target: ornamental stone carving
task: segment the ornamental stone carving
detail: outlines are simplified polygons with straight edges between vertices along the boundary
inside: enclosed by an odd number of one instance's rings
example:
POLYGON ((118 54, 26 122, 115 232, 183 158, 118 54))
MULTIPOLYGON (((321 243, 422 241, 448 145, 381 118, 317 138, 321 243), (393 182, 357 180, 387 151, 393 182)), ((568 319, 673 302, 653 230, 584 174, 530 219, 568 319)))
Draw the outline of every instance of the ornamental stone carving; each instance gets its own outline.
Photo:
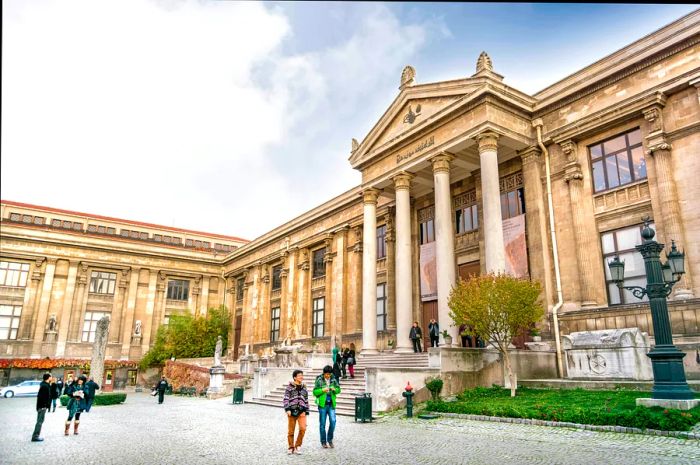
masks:
POLYGON ((659 131, 663 131, 664 126, 663 123, 663 117, 662 110, 659 106, 655 106, 650 108, 643 110, 644 118, 649 124, 649 131, 650 133, 659 131))
POLYGON ((568 162, 575 162, 578 160, 577 153, 577 144, 571 140, 567 140, 559 144, 568 162))
POLYGON ((358 141, 354 138, 352 138, 351 147, 351 151, 352 153, 356 152, 359 147, 359 145, 358 141))
POLYGON ((486 151, 497 151, 499 134, 492 131, 484 131, 476 136, 475 140, 478 146, 478 150, 480 154, 486 151))
POLYGON ((541 150, 537 147, 529 147, 519 152, 523 166, 526 166, 539 161, 541 154, 541 150))
POLYGON ((401 90, 408 86, 413 85, 415 78, 416 73, 414 68, 408 64, 403 70, 401 76, 401 80, 399 89, 401 90))
POLYGON ((411 181, 415 176, 409 173, 403 172, 393 177, 395 190, 406 190, 410 189, 410 185, 411 181))
POLYGON ((431 164, 432 162, 433 172, 436 173, 445 172, 449 173, 450 169, 450 164, 454 157, 454 156, 446 152, 444 152, 430 159, 431 164))
POLYGON ((564 178, 567 183, 574 181, 580 181, 583 179, 583 175, 581 167, 579 163, 573 162, 565 167, 565 174, 564 178))
POLYGON ((372 188, 368 188, 363 191, 363 200, 364 204, 376 204, 380 193, 378 189, 372 188))
POLYGON ((493 71, 493 66, 492 61, 488 54, 484 51, 482 51, 478 58, 476 65, 476 72, 478 73, 482 71, 493 71))

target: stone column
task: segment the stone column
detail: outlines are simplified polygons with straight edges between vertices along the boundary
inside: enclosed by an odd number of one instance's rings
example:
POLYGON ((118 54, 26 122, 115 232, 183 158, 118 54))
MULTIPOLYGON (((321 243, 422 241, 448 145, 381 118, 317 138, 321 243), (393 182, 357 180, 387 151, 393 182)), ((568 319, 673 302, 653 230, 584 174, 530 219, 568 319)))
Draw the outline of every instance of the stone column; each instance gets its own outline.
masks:
POLYGON ((352 279, 350 283, 350 294, 353 301, 353 312, 348 312, 348 330, 352 333, 360 333, 363 328, 362 318, 363 290, 362 274, 363 256, 363 249, 362 228, 358 225, 354 230, 355 241, 352 252, 352 264, 353 274, 359 279, 352 279))
POLYGON ((280 311, 280 330, 279 337, 281 341, 288 337, 289 327, 289 322, 291 317, 287 303, 288 296, 289 268, 287 262, 289 254, 287 251, 283 251, 282 256, 283 260, 282 267, 280 274, 280 280, 281 284, 280 289, 280 299, 279 303, 280 311))
POLYGON ((117 283, 117 289, 118 295, 116 296, 110 324, 113 330, 110 334, 110 343, 121 343, 121 332, 120 330, 127 300, 128 281, 129 271, 127 268, 120 271, 117 283))
MULTIPOLYGON (((332 251, 333 241, 333 235, 329 234, 324 241, 326 251, 324 255, 325 278, 324 303, 324 335, 330 336, 330 344, 334 342, 334 336, 336 332, 334 314, 335 288, 334 283, 335 277, 333 271, 333 263, 335 255, 332 251)), ((329 349, 332 347, 329 345, 329 349)))
POLYGON ((51 300, 53 281, 57 259, 53 258, 47 258, 47 262, 38 309, 36 317, 36 323, 34 329, 31 354, 32 358, 41 356, 41 350, 49 305, 51 300))
MULTIPOLYGON (((413 353, 412 343, 409 337, 412 324, 412 318, 413 302, 412 298, 413 282, 412 268, 411 225, 410 183, 413 176, 407 173, 403 173, 394 177, 394 183, 396 195, 396 257, 395 261, 396 283, 396 353, 413 353)), ((454 245, 452 242, 452 249, 451 260, 454 261, 454 245)), ((447 187, 449 196, 449 170, 447 176, 447 187)), ((453 267, 453 280, 454 278, 454 265, 453 267)))
POLYGON ((135 267, 131 269, 129 284, 128 296, 126 302, 126 308, 124 313, 123 324, 121 330, 121 339, 122 343, 121 358, 124 359, 128 359, 131 344, 132 332, 136 307, 136 303, 140 271, 140 269, 135 267))
POLYGON ((577 147, 575 141, 567 141, 560 144, 563 152, 567 158, 567 164, 565 168, 565 180, 568 184, 575 241, 575 248, 577 260, 581 302, 581 308, 591 308, 596 306, 596 290, 603 286, 604 282, 598 282, 595 278, 593 260, 600 261, 600 254, 593 252, 597 250, 597 230, 590 227, 586 220, 588 211, 584 206, 583 185, 583 173, 577 155, 577 147))
POLYGON ((346 289, 347 276, 345 271, 346 269, 346 254, 345 252, 349 227, 343 227, 337 231, 335 235, 336 241, 336 250, 333 261, 332 272, 332 293, 332 308, 333 328, 332 341, 341 346, 343 331, 343 312, 346 307, 347 300, 346 289))
POLYGON ((158 271, 156 282, 156 296, 150 334, 150 341, 155 342, 158 329, 163 323, 165 310, 166 290, 166 283, 167 277, 163 271, 158 271))
POLYGON ((286 308, 287 319, 285 336, 293 340, 299 337, 298 326, 298 310, 296 304, 296 288, 297 276, 298 250, 294 247, 289 250, 285 274, 287 275, 283 284, 283 288, 285 291, 285 295, 282 301, 283 308, 286 308))
POLYGON ((142 355, 148 351, 151 340, 151 336, 152 332, 157 326, 154 316, 155 316, 158 302, 156 301, 158 280, 158 273, 153 270, 149 270, 149 281, 147 298, 145 306, 145 310, 142 325, 142 336, 141 341, 142 355))
POLYGON ((308 330, 309 314, 309 293, 310 281, 309 273, 310 267, 308 250, 304 249, 299 251, 299 261, 298 268, 299 272, 298 277, 298 292, 297 296, 298 300, 297 308, 296 325, 297 337, 306 338, 311 334, 308 330))
POLYGON ((542 283, 545 303, 548 309, 552 304, 552 277, 550 271, 552 267, 549 250, 546 221, 546 213, 544 204, 545 196, 542 189, 541 152, 538 147, 529 147, 520 153, 523 167, 523 177, 525 200, 527 208, 526 219, 527 237, 530 266, 530 275, 532 279, 542 283))
POLYGON ((205 275, 202 279, 203 283, 202 284, 202 288, 199 305, 199 314, 205 317, 208 311, 209 290, 211 277, 205 275))
POLYGON ((69 267, 66 291, 61 312, 59 316, 58 339, 55 356, 59 358, 65 356, 65 350, 68 334, 71 313, 73 305, 73 300, 76 286, 79 263, 78 261, 71 261, 69 267))
POLYGON ((396 295, 396 265, 395 261, 396 253, 395 242, 396 242, 394 217, 395 219, 396 209, 391 206, 385 216, 386 228, 386 233, 385 237, 386 247, 386 285, 387 305, 386 309, 387 313, 387 325, 386 329, 389 331, 396 330, 396 299, 388 297, 396 295))
POLYGON ((499 135, 493 132, 487 131, 479 134, 476 138, 480 155, 480 173, 484 223, 485 263, 487 273, 505 273, 505 251, 500 198, 499 177, 499 172, 497 154, 497 142, 499 135))
POLYGON ((363 297, 362 311, 363 331, 363 343, 362 354, 377 354, 376 304, 377 297, 376 286, 377 281, 376 276, 377 271, 376 264, 376 210, 379 191, 373 188, 368 188, 363 193, 364 210, 363 241, 363 265, 362 269, 363 285, 362 293, 363 297))
POLYGON ((75 292, 70 315, 69 327, 67 339, 68 342, 80 342, 82 333, 81 330, 81 326, 86 304, 88 293, 88 278, 87 273, 89 266, 84 263, 80 263, 78 268, 77 275, 76 290, 75 292))
MULTIPOLYGON (((649 124, 649 134, 645 137, 647 159, 653 158, 656 177, 656 182, 659 199, 660 212, 654 212, 654 218, 662 219, 665 236, 658 241, 665 243, 666 249, 670 251, 671 241, 675 241, 679 248, 687 247, 680 211, 680 207, 673 172, 672 146, 667 142, 663 124, 662 108, 657 105, 644 111, 644 116, 649 124)), ((694 297, 692 291, 692 277, 690 271, 690 267, 686 266, 686 272, 674 287, 673 299, 689 299, 694 297)))
POLYGON ((43 275, 41 268, 45 259, 43 258, 38 258, 33 267, 30 284, 28 293, 25 290, 25 299, 23 303, 22 314, 20 324, 19 339, 30 340, 33 333, 32 329, 36 307, 38 304, 38 298, 41 286, 41 282, 43 275))
MULTIPOLYGON (((449 314, 448 300, 450 292, 456 281, 456 269, 454 247, 454 236, 452 199, 450 185, 450 163, 454 156, 447 154, 441 154, 431 159, 434 176, 435 220, 436 251, 438 306, 438 317, 441 330, 446 330, 453 337, 453 346, 458 347, 458 330, 449 314)), ((397 339, 404 336, 397 333, 397 339)), ((441 334, 441 344, 445 344, 441 334)))

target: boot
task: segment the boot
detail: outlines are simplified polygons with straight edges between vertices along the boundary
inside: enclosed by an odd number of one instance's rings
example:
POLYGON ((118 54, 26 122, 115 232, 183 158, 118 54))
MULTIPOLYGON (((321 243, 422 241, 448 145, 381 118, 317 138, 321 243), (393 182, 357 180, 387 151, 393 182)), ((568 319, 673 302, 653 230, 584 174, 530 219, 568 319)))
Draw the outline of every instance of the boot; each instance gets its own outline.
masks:
POLYGON ((64 435, 67 436, 69 435, 70 423, 70 421, 66 421, 65 426, 65 428, 64 435))
POLYGON ((80 421, 74 421, 73 425, 74 427, 74 435, 78 435, 78 429, 80 421))

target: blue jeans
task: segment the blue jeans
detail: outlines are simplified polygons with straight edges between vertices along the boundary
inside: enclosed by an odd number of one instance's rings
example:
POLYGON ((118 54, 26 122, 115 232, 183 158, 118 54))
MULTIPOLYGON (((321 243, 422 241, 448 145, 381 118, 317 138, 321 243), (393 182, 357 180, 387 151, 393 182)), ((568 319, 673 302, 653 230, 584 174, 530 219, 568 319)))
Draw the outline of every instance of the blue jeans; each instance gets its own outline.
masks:
POLYGON ((332 406, 332 405, 329 399, 328 402, 323 408, 319 407, 320 427, 320 438, 322 444, 331 443, 333 442, 333 438, 336 421, 336 410, 332 406), (327 434, 326 431, 326 421, 328 415, 330 420, 330 424, 327 434))
POLYGON ((54 412, 56 407, 57 401, 57 399, 53 398, 52 401, 52 405, 54 412))
POLYGON ((94 397, 89 397, 91 398, 86 398, 86 407, 85 411, 88 412, 89 412, 93 403, 94 399, 94 397))

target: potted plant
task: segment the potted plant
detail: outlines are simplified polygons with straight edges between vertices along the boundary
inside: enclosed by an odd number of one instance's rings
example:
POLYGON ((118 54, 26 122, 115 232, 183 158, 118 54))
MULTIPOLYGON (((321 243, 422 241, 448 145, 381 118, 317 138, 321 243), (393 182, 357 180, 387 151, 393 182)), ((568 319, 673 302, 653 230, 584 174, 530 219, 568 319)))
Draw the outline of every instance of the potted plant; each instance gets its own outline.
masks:
POLYGON ((443 387, 444 383, 442 379, 438 376, 434 377, 430 377, 426 379, 426 388, 430 391, 432 396, 432 400, 436 401, 439 400, 439 396, 443 387))
POLYGON ((540 330, 537 328, 535 327, 530 330, 530 334, 534 342, 539 342, 541 341, 540 330))
POLYGON ((448 330, 443 330, 442 332, 443 340, 444 338, 444 343, 448 346, 452 345, 452 336, 446 331, 448 330))
POLYGON ((395 340, 390 338, 387 341, 387 346, 391 349, 393 350, 395 345, 395 340))

